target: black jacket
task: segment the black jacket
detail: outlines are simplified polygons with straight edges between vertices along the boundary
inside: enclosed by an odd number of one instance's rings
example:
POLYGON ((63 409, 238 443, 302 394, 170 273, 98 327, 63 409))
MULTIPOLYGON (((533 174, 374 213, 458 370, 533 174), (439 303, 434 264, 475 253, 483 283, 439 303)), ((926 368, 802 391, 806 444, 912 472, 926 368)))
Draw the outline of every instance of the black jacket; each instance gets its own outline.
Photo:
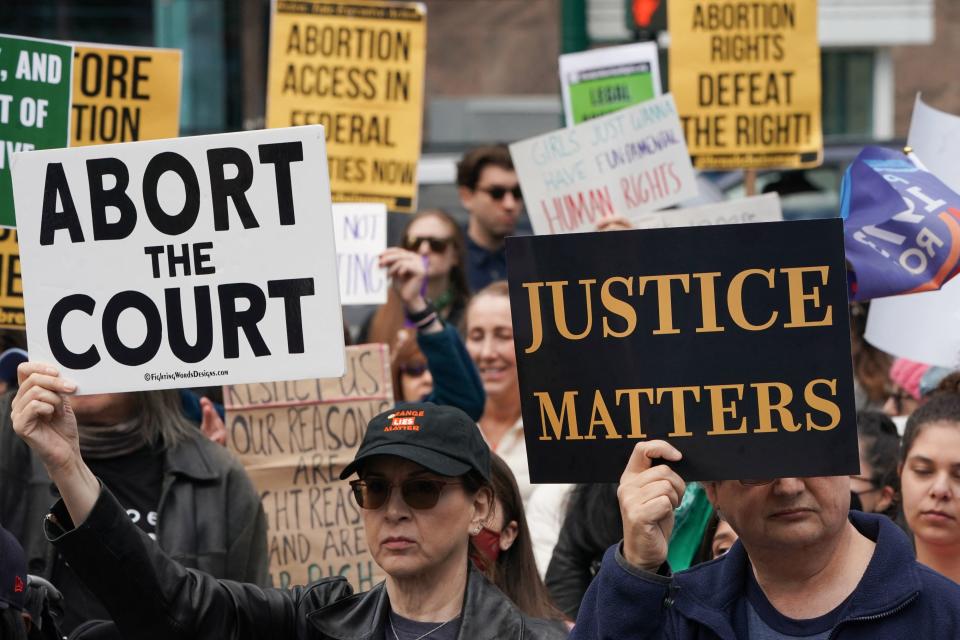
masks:
MULTIPOLYGON (((163 473, 161 495, 158 507, 157 539, 162 549, 181 564, 207 572, 217 577, 267 585, 269 581, 265 518, 259 496, 239 462, 222 447, 209 441, 198 430, 189 434, 186 440, 163 451, 163 473)), ((4 398, 0 403, 4 410, 0 411, 0 519, 25 548, 29 573, 51 579, 57 552, 44 536, 43 527, 44 517, 57 497, 55 488, 38 459, 29 448, 14 432, 10 423, 9 398, 4 398)))
MULTIPOLYGON (((125 640, 180 639, 212 640, 297 639, 382 640, 389 607, 386 589, 382 583, 368 592, 355 595, 344 577, 326 579, 308 586, 285 591, 222 580, 183 567, 169 559, 155 543, 131 522, 115 499, 105 488, 84 523, 75 529, 62 503, 55 505, 45 524, 47 536, 86 584, 105 603, 125 640)), ((559 640, 567 635, 561 624, 527 618, 499 590, 471 567, 466 592, 459 638, 463 640, 559 640)))

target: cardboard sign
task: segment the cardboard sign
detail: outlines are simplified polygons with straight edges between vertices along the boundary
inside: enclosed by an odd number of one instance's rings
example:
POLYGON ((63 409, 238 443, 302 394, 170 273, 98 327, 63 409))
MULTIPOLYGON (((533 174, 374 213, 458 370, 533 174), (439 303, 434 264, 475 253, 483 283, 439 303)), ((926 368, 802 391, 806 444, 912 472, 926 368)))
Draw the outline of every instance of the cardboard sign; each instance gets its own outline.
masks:
POLYGON ((77 146, 170 138, 178 137, 181 87, 181 51, 170 49, 115 47, 77 44, 73 53, 74 66, 71 137, 69 146, 77 146))
POLYGON ((578 125, 512 144, 510 149, 534 232, 538 234, 550 234, 592 231, 603 217, 621 215, 635 221, 642 214, 672 205, 697 196, 698 190, 672 96, 664 96, 578 125))
POLYGON ((776 167, 790 168, 816 166, 822 162, 820 47, 817 34, 817 1, 783 3, 773 0, 711 0, 704 2, 672 2, 668 4, 670 35, 670 85, 682 117, 684 130, 694 167, 722 169, 776 167))
POLYGON ((228 448, 238 456, 260 494, 268 525, 268 548, 272 586, 286 588, 333 576, 345 576, 357 591, 367 591, 384 578, 382 570, 375 564, 368 550, 360 508, 352 496, 348 481, 339 480, 339 473, 355 456, 370 419, 393 406, 389 354, 386 345, 364 345, 347 348, 346 374, 341 378, 224 387, 228 448))
POLYGON ((636 228, 642 229, 737 224, 759 222, 774 222, 783 220, 778 193, 770 193, 762 195, 674 210, 652 213, 636 219, 633 223, 636 228))
POLYGON ((343 373, 343 335, 322 126, 260 131, 14 154, 13 173, 31 359, 57 364, 84 394, 335 376, 343 373))
POLYGON ((67 145, 69 138, 69 107, 70 101, 72 50, 69 45, 43 40, 0 35, 0 226, 15 227, 14 203, 10 172, 11 157, 14 152, 36 149, 60 148, 67 145))
MULTIPOLYGON (((865 337, 872 345, 894 355, 929 364, 952 368, 960 368, 960 333, 956 329, 960 324, 960 279, 954 278, 937 291, 881 298, 871 301, 865 337)), ((955 192, 960 193, 960 164, 956 160, 956 149, 960 142, 960 117, 942 112, 926 105, 918 94, 916 100, 907 142, 925 167, 955 192)))
POLYGON ((636 442, 664 438, 685 455, 674 467, 686 480, 770 478, 851 474, 859 470, 841 220, 836 219, 594 233, 545 237, 514 237, 507 240, 511 308, 531 481, 556 483, 617 482, 636 442))
POLYGON ((333 204, 333 210, 341 305, 358 305, 384 304, 387 299, 388 278, 385 270, 378 266, 379 255, 387 248, 387 210, 384 204, 350 204, 333 204))
POLYGON ((0 229, 0 328, 9 329, 24 329, 26 324, 23 303, 23 294, 18 243, 16 231, 11 229, 0 229))
POLYGON ((326 129, 332 197, 335 202, 384 202, 392 211, 411 212, 416 211, 417 167, 421 145, 426 49, 426 10, 424 4, 411 2, 346 2, 273 0, 266 122, 268 127, 285 127, 308 124, 322 124, 326 129))
POLYGON ((561 86, 566 122, 569 126, 628 107, 661 95, 658 50, 656 43, 644 42, 614 47, 609 47, 562 55, 559 59, 561 86))

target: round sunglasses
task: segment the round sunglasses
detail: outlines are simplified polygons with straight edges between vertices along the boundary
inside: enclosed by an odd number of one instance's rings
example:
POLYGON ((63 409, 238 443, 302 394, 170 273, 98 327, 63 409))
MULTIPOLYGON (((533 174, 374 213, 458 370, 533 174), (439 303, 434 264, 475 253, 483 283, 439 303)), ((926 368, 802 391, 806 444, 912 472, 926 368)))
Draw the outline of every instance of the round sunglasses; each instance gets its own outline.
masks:
MULTIPOLYGON (((449 481, 430 479, 410 479, 399 483, 403 500, 409 507, 419 510, 431 509, 436 505, 445 486, 464 484, 460 481, 449 481)), ((383 506, 389 499, 393 488, 398 483, 392 483, 382 479, 369 479, 365 480, 354 480, 349 483, 356 501, 361 508, 375 510, 383 506)))

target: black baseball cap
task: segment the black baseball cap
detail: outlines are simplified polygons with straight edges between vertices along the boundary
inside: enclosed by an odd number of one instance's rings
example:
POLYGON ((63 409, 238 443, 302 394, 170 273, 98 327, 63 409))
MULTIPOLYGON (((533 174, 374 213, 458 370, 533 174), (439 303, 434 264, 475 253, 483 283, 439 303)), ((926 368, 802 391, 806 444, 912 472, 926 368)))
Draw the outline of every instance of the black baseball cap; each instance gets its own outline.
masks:
POLYGON ((0 526, 0 609, 6 609, 12 607, 18 610, 23 610, 26 601, 27 579, 27 565, 25 553, 21 545, 9 531, 0 526))
POLYGON ((459 408, 426 402, 400 404, 393 409, 377 415, 369 422, 363 440, 353 461, 345 467, 339 477, 344 480, 362 467, 364 461, 373 456, 382 455, 392 455, 412 461, 437 474, 448 476, 461 476, 472 470, 477 471, 486 481, 490 480, 490 451, 475 422, 459 408))

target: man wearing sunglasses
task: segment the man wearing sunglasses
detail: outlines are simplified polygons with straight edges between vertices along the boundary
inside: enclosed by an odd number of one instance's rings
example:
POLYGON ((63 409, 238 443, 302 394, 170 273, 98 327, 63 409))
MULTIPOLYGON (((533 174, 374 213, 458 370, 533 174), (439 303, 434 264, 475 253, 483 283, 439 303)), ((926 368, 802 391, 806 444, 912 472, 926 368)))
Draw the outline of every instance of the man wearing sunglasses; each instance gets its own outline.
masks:
POLYGON ((469 215, 467 231, 467 271, 468 283, 472 292, 477 292, 493 282, 506 278, 505 238, 514 233, 523 208, 522 194, 509 150, 504 144, 474 148, 467 152, 457 166, 457 181, 460 200, 469 215))
POLYGON ((477 638, 515 638, 519 640, 559 640, 566 637, 564 625, 526 617, 506 596, 475 569, 469 559, 470 538, 480 533, 496 505, 490 482, 490 453, 474 421, 457 408, 426 403, 408 403, 372 418, 354 460, 343 469, 341 480, 358 473, 351 487, 363 519, 368 549, 388 578, 368 592, 353 595, 344 577, 332 578, 289 590, 263 589, 255 585, 215 579, 208 574, 184 568, 169 557, 131 521, 112 494, 100 484, 80 456, 76 422, 70 407, 70 396, 76 389, 48 365, 32 362, 19 367, 20 390, 13 404, 13 428, 35 451, 63 496, 47 517, 45 531, 75 572, 107 607, 122 638, 190 638, 200 640, 229 638, 415 640, 473 640, 477 638))
POLYGON ((572 639, 609 638, 624 640, 647 638, 791 640, 937 638, 960 638, 960 586, 916 562, 909 539, 887 517, 850 511, 850 480, 848 476, 713 481, 704 483, 711 502, 740 537, 722 558, 672 575, 666 557, 675 510, 684 492, 684 482, 668 465, 681 459, 681 453, 667 442, 658 440, 637 444, 621 478, 618 494, 624 527, 624 541, 609 550, 580 607, 572 639))

